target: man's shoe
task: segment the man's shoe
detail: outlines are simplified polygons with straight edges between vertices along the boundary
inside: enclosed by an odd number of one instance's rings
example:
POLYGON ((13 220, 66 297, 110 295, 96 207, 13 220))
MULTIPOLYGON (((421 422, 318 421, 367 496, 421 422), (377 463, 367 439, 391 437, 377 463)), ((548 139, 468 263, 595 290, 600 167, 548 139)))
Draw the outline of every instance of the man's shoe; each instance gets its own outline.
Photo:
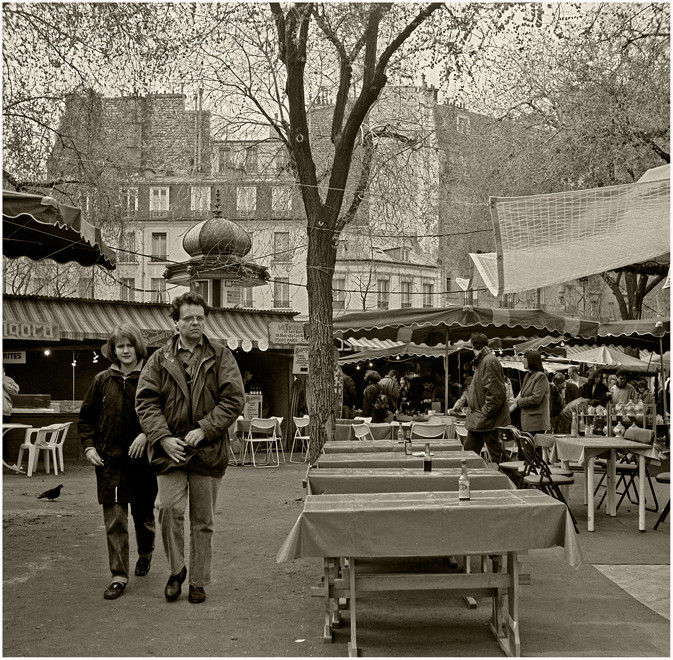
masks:
POLYGON ((203 587, 201 587, 190 585, 188 598, 189 602, 194 603, 201 603, 205 601, 206 597, 205 591, 203 587))
POLYGON ((125 588, 126 584, 119 582, 112 582, 108 588, 104 592, 104 599, 117 599, 123 592, 125 588))
POLYGON ((139 557, 136 564, 135 569, 135 576, 145 576, 149 572, 151 564, 151 558, 147 558, 139 557))
POLYGON ((182 570, 176 575, 172 575, 170 576, 165 588, 165 596, 168 601, 175 601, 181 594, 181 585, 185 580, 187 572, 186 566, 183 566, 182 570))

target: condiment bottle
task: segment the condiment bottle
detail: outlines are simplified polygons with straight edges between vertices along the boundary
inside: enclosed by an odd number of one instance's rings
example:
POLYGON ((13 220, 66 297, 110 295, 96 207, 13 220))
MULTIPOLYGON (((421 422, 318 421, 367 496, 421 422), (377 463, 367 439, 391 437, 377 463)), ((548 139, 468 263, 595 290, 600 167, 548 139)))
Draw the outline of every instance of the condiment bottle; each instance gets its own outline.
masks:
POLYGON ((432 460, 430 452, 430 444, 425 442, 425 448, 424 455, 423 459, 424 471, 428 472, 432 470, 432 460))
POLYGON ((410 431, 406 431, 405 436, 404 447, 405 451, 405 455, 411 455, 412 453, 412 443, 410 435, 410 431))
POLYGON ((470 491, 469 476, 468 476, 466 459, 462 459, 461 464, 462 470, 460 478, 459 476, 458 492, 459 500, 470 500, 470 491))
POLYGON ((403 442, 405 438, 404 437, 404 431, 402 427, 402 426, 401 422, 398 426, 397 435, 398 442, 403 442))
POLYGON ((574 437, 578 437, 579 433, 578 424, 578 417, 577 412, 573 411, 572 413, 571 430, 571 436, 574 437))

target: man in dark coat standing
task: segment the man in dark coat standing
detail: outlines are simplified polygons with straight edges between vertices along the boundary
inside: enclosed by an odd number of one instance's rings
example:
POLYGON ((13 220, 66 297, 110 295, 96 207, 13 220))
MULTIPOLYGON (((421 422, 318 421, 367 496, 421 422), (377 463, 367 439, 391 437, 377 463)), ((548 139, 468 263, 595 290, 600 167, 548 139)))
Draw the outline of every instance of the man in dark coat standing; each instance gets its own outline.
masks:
MULTIPOLYGON (((464 448, 480 454, 485 442, 493 461, 499 463, 504 456, 497 437, 497 428, 510 425, 509 408, 506 391, 504 374, 501 364, 488 347, 488 337, 482 333, 474 333, 470 338, 475 357, 472 361, 474 371, 472 380, 465 396, 468 407, 465 425, 467 432, 464 448)), ((463 406, 461 397, 452 410, 457 411, 463 406)))
POLYGON ((157 475, 159 492, 158 505, 162 537, 171 572, 164 594, 168 602, 179 598, 187 572, 184 559, 184 517, 187 500, 190 508, 190 565, 189 602, 200 603, 206 599, 204 587, 210 583, 215 504, 221 481, 228 463, 229 451, 228 429, 244 408, 244 390, 239 368, 228 348, 212 344, 202 332, 210 307, 201 296, 189 291, 172 302, 171 316, 179 333, 150 357, 140 376, 136 398, 136 408, 140 422, 150 444, 151 463, 157 475))

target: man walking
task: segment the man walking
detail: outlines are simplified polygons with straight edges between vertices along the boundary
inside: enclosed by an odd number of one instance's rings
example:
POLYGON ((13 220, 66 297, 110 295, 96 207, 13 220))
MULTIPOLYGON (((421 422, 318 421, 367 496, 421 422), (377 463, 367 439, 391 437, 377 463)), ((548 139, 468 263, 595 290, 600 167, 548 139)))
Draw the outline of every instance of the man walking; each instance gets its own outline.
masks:
MULTIPOLYGON (((472 380, 464 397, 469 409, 466 416, 465 427, 468 431, 464 446, 465 450, 472 450, 479 455, 485 442, 492 459, 499 464, 504 456, 497 437, 497 428, 510 425, 509 407, 506 392, 504 372, 498 359, 493 355, 488 347, 488 337, 482 333, 474 333, 470 338, 475 357, 472 361, 474 371, 472 380)), ((453 410, 457 412, 462 406, 463 397, 454 406, 453 410)))
POLYGON ((211 580, 212 544, 215 505, 221 481, 228 463, 228 429, 244 408, 244 391, 239 369, 230 351, 222 346, 212 344, 202 332, 210 308, 202 296, 190 291, 172 301, 171 318, 175 321, 178 334, 150 357, 140 376, 136 397, 136 408, 139 420, 149 442, 151 463, 157 475, 159 520, 164 548, 169 562, 170 575, 164 594, 168 601, 175 601, 181 594, 181 586, 187 574, 184 558, 184 525, 185 509, 188 499, 190 512, 190 559, 189 602, 202 604, 206 597, 204 588, 211 580))

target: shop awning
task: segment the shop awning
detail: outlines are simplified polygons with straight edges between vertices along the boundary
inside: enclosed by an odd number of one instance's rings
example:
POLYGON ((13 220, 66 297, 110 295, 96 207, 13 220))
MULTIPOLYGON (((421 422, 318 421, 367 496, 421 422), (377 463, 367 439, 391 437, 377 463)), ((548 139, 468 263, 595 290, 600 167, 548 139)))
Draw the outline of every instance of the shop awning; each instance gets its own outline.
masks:
POLYGON ((100 230, 87 222, 81 216, 81 210, 61 203, 50 197, 3 190, 3 255, 9 258, 24 256, 37 260, 47 258, 61 263, 76 262, 85 266, 100 265, 111 270, 115 268, 116 253, 103 243, 100 230))
MULTIPOLYGON (((28 336, 35 327, 53 325, 52 340, 106 340, 112 327, 127 321, 141 329, 150 347, 162 344, 175 332, 175 325, 169 315, 170 307, 165 304, 86 300, 81 299, 4 295, 3 300, 3 339, 40 339, 35 336, 28 336)), ((205 332, 209 338, 231 343, 230 347, 241 346, 245 340, 249 340, 254 348, 292 348, 288 345, 272 344, 269 340, 269 322, 290 322, 294 316, 294 312, 228 309, 212 309, 208 316, 205 332)))

